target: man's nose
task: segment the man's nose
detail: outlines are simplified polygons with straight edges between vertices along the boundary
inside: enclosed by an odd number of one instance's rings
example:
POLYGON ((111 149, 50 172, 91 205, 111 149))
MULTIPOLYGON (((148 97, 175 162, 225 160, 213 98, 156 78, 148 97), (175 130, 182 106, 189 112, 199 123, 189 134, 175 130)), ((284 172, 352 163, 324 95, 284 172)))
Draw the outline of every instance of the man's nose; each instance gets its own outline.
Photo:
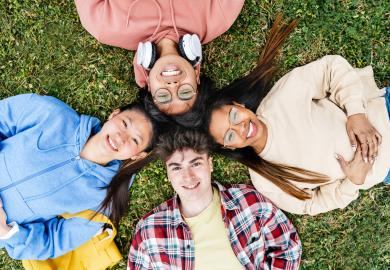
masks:
POLYGON ((192 181, 192 180, 194 177, 193 171, 190 169, 188 168, 184 170, 184 174, 183 176, 184 180, 188 181, 192 181))

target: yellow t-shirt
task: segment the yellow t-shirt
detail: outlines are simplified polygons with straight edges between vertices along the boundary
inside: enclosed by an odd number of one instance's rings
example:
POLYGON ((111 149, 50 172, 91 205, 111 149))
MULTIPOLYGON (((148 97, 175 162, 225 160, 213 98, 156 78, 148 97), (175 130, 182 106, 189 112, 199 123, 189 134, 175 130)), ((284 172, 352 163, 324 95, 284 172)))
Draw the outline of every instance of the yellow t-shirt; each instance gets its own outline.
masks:
POLYGON ((237 269, 243 269, 243 267, 233 252, 224 223, 222 219, 221 210, 221 201, 219 191, 215 189, 213 191, 213 200, 208 207, 197 216, 190 218, 184 218, 190 229, 195 245, 195 269, 199 269, 203 270, 208 269, 216 270, 237 269))

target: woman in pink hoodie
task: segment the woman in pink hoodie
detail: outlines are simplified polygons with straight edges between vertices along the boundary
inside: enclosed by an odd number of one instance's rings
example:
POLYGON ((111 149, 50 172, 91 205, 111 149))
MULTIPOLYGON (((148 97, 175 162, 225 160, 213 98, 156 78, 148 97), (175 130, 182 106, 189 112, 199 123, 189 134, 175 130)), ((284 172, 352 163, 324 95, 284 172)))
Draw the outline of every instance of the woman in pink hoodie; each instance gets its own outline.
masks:
POLYGON ((82 26, 100 42, 130 50, 137 50, 133 63, 136 81, 139 86, 148 90, 148 95, 159 111, 172 116, 179 116, 186 113, 202 100, 199 85, 202 84, 200 75, 201 45, 209 42, 227 31, 236 19, 244 4, 244 0, 206 0, 198 1, 175 0, 75 0, 82 26))

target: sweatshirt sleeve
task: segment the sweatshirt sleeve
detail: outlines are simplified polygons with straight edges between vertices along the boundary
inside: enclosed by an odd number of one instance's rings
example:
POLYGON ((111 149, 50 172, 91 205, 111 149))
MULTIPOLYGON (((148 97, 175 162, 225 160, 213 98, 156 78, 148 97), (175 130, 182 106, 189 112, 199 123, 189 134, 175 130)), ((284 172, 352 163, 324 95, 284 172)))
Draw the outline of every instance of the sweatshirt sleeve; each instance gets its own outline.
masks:
POLYGON ((135 50, 138 43, 133 40, 131 29, 127 29, 126 25, 126 21, 128 10, 125 8, 129 6, 129 1, 91 0, 75 0, 77 10, 82 26, 94 37, 100 42, 109 45, 119 47, 130 50, 135 50))
POLYGON ((96 235, 102 227, 104 223, 98 223, 81 218, 72 218, 68 219, 58 218, 54 218, 44 222, 37 222, 18 225, 19 231, 10 238, 6 240, 0 240, 0 247, 4 247, 11 258, 19 260, 22 259, 30 259, 43 260, 60 256, 76 248, 96 235))
POLYGON ((315 215, 333 210, 335 209, 344 208, 358 197, 359 193, 359 185, 356 185, 348 179, 336 180, 328 184, 325 184, 313 189, 305 189, 305 191, 311 195, 311 198, 306 200, 300 200, 285 192, 268 180, 250 169, 250 174, 252 182, 256 189, 283 210, 296 214, 302 214, 315 215))
POLYGON ((0 142, 8 138, 13 136, 18 133, 18 131, 24 129, 18 125, 18 122, 26 108, 30 104, 30 100, 34 94, 24 94, 10 97, 2 100, 0 100, 0 142))
POLYGON ((311 91, 310 94, 311 99, 319 99, 328 98, 347 113, 348 116, 359 113, 365 113, 365 103, 366 103, 363 92, 363 86, 357 72, 343 57, 336 55, 328 55, 318 60, 296 69, 294 71, 299 73, 303 79, 302 81, 309 83, 311 91))

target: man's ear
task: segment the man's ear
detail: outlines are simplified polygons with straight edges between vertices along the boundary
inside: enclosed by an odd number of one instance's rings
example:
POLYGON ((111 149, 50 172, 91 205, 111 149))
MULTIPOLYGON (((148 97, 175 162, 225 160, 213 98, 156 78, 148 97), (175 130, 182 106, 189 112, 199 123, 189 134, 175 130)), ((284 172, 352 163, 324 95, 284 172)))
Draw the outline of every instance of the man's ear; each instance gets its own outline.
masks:
POLYGON ((108 120, 112 119, 114 116, 118 115, 121 111, 118 109, 116 109, 109 115, 108 120))
POLYGON ((136 155, 131 157, 130 159, 134 161, 140 159, 145 158, 148 154, 147 152, 143 151, 136 155))
POLYGON ((208 160, 211 171, 212 173, 213 171, 213 165, 212 158, 213 157, 209 156, 208 160))
POLYGON ((243 108, 245 108, 245 105, 234 101, 232 103, 237 106, 239 106, 243 108))
POLYGON ((196 76, 196 80, 198 85, 200 84, 200 63, 198 64, 194 67, 196 76))

